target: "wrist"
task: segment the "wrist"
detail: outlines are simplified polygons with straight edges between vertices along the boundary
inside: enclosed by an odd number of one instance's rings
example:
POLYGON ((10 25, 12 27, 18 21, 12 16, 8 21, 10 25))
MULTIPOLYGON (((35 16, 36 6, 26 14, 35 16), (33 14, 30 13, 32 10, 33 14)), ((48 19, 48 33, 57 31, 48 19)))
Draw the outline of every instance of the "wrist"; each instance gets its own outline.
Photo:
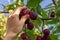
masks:
POLYGON ((14 40, 17 34, 11 32, 7 34, 6 35, 3 39, 4 40, 14 40))

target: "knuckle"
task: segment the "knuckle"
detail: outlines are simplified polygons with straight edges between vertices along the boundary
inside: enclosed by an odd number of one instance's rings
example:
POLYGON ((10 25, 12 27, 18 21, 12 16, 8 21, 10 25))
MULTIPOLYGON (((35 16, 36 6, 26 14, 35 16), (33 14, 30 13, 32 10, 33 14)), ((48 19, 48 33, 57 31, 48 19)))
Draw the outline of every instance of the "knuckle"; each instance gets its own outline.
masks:
POLYGON ((14 16, 9 16, 8 19, 14 19, 14 16))
POLYGON ((16 17, 14 16, 18 16, 18 14, 14 14, 13 16, 16 17))

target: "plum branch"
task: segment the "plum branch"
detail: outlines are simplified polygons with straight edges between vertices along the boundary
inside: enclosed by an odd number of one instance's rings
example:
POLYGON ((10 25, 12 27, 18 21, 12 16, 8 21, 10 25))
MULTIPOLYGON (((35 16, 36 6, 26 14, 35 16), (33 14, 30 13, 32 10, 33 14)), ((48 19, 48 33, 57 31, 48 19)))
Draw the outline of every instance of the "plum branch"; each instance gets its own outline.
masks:
POLYGON ((58 6, 57 0, 52 0, 52 1, 56 8, 57 4, 58 6))
POLYGON ((8 12, 1 10, 0 9, 0 13, 10 13, 8 12))

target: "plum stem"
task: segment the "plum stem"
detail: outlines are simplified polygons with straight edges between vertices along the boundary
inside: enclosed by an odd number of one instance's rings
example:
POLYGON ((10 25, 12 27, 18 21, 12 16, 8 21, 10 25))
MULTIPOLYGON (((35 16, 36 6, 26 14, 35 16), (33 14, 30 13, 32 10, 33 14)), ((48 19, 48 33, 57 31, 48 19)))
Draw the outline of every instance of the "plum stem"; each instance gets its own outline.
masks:
POLYGON ((25 26, 25 35, 26 33, 27 25, 26 27, 27 23, 25 26))
POLYGON ((0 11, 0 13, 8 13, 10 12, 6 12, 0 11))
POLYGON ((42 35, 43 37, 43 33, 44 25, 44 20, 42 20, 43 24, 42 22, 42 35))

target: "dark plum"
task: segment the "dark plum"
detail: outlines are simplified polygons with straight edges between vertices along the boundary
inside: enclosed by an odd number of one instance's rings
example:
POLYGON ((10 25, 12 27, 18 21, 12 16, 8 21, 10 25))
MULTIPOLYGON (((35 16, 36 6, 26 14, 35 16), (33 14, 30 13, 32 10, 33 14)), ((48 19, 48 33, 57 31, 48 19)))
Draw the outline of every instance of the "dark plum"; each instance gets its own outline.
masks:
POLYGON ((43 31, 44 35, 49 35, 50 34, 50 30, 48 29, 44 29, 43 31))
POLYGON ((50 17, 54 18, 55 16, 55 12, 54 11, 52 12, 51 13, 50 17))
POLYGON ((30 40, 25 33, 22 33, 21 36, 22 40, 30 40))
POLYGON ((27 37, 25 33, 22 33, 21 36, 22 39, 26 39, 26 37, 27 37))
POLYGON ((31 40, 27 37, 26 39, 22 39, 25 40, 31 40))
POLYGON ((50 40, 50 36, 45 36, 47 35, 43 36, 42 40, 50 40))
POLYGON ((41 36, 37 36, 36 39, 37 40, 41 40, 42 37, 41 36))
POLYGON ((20 10, 20 13, 24 13, 24 11, 28 8, 24 7, 20 10))
POLYGON ((27 24, 27 28, 30 30, 31 30, 35 27, 34 26, 32 23, 28 23, 30 24, 27 24))
POLYGON ((29 13, 29 10, 26 8, 22 8, 19 15, 19 19, 23 16, 29 13))
POLYGON ((31 19, 34 20, 38 19, 37 18, 37 15, 33 12, 28 9, 29 8, 23 7, 25 8, 22 8, 19 15, 19 19, 23 16, 27 14, 29 14, 31 19))
POLYGON ((25 24, 29 24, 30 23, 30 19, 27 19, 25 22, 25 24))
POLYGON ((37 15, 33 12, 30 12, 30 17, 32 20, 36 20, 37 19, 37 15))

